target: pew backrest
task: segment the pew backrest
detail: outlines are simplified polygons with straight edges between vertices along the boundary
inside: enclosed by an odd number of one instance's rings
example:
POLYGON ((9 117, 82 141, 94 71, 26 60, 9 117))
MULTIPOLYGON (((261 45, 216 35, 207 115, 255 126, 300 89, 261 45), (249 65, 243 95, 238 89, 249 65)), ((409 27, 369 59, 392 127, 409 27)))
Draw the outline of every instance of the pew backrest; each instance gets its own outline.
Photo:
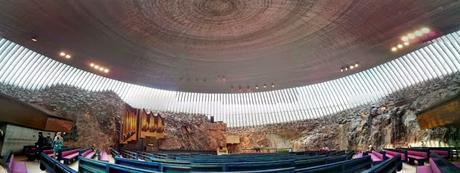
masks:
POLYGON ((364 157, 360 158, 349 160, 342 161, 334 163, 325 164, 298 169, 295 170, 296 173, 343 173, 356 172, 360 172, 371 167, 372 163, 370 156, 362 156, 364 157))
POLYGON ((412 157, 416 156, 414 157, 419 157, 427 159, 428 157, 428 155, 426 151, 419 151, 411 150, 407 150, 407 153, 408 157, 412 157))
POLYGON ((396 156, 390 159, 388 159, 382 162, 367 170, 362 173, 393 173, 401 170, 402 168, 402 162, 399 154, 396 156))

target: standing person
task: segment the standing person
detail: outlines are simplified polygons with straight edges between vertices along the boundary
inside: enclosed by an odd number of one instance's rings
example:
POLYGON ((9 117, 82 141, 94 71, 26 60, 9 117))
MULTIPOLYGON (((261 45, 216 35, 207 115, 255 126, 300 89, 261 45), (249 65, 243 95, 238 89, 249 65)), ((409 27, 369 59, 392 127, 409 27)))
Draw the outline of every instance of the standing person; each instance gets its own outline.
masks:
POLYGON ((54 136, 53 145, 53 154, 57 160, 58 159, 61 158, 59 157, 62 151, 62 147, 64 143, 63 138, 61 135, 61 132, 57 132, 55 138, 54 136))

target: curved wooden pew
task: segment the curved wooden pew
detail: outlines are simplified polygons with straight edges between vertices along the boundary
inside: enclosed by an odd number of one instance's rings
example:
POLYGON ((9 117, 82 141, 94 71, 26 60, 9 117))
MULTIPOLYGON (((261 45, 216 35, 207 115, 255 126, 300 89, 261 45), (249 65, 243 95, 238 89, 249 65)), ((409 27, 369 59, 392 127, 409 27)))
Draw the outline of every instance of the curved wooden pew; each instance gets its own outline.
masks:
POLYGON ((40 158, 40 168, 42 171, 46 171, 48 173, 76 173, 78 172, 70 168, 66 165, 61 163, 57 160, 51 157, 44 153, 40 153, 39 160, 40 158))
POLYGON ((428 166, 417 166, 416 173, 456 173, 460 172, 460 168, 455 165, 451 163, 447 160, 440 156, 435 153, 433 153, 430 155, 429 164, 428 166))
POLYGON ((382 162, 367 170, 362 173, 394 173, 398 171, 402 170, 402 162, 400 157, 401 157, 400 155, 396 155, 396 156, 390 159, 388 159, 382 162))
POLYGON ((119 173, 160 173, 157 171, 151 170, 132 167, 122 165, 112 164, 111 164, 107 162, 100 161, 88 159, 81 157, 79 159, 79 173, 110 173, 114 172, 119 173))
POLYGON ((191 171, 190 165, 178 164, 168 164, 155 162, 143 161, 131 159, 116 157, 115 160, 115 164, 133 167, 144 169, 152 170, 160 172, 187 172, 191 171))
POLYGON ((362 156, 364 157, 360 158, 332 163, 315 166, 305 168, 297 169, 296 168, 295 173, 343 173, 356 172, 360 172, 365 170, 371 168, 372 164, 372 161, 370 156, 362 156))

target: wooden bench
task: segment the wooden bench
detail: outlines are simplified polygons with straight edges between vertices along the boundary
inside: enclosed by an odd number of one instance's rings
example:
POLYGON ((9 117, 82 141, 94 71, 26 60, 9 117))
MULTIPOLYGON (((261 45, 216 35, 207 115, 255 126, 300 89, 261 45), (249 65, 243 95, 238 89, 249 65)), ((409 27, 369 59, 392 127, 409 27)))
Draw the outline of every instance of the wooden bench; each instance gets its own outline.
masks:
POLYGON ((71 150, 63 151, 62 154, 62 158, 61 158, 64 162, 66 164, 70 164, 74 162, 78 159, 78 157, 80 154, 80 149, 73 149, 71 150))
POLYGON ((420 165, 424 165, 424 162, 428 160, 428 155, 427 151, 421 151, 411 150, 407 150, 407 155, 409 164, 410 163, 414 163, 414 160, 416 160, 419 166, 420 165))
POLYGON ((116 164, 111 164, 107 162, 100 161, 88 159, 81 157, 79 159, 79 172, 83 172, 84 173, 88 172, 93 173, 104 173, 108 172, 125 173, 160 173, 157 171, 127 166, 116 164))
POLYGON ((379 163, 385 160, 386 159, 385 157, 385 153, 375 152, 377 151, 373 151, 368 154, 370 155, 373 162, 378 164, 379 163))
POLYGON ((27 173, 27 168, 25 164, 25 162, 22 162, 14 160, 14 154, 11 154, 9 160, 8 165, 8 169, 9 173, 27 173))
POLYGON ((401 160, 404 162, 407 162, 407 157, 406 155, 408 154, 404 151, 396 150, 385 149, 384 152, 385 150, 385 155, 387 158, 391 158, 390 159, 399 155, 401 160))
POLYGON ((425 166, 417 166, 416 171, 416 173, 455 173, 460 172, 460 168, 459 168, 442 157, 436 154, 437 153, 433 153, 429 156, 431 156, 429 159, 429 165, 425 166))
POLYGON ((81 156, 86 158, 91 159, 95 156, 96 153, 97 152, 91 149, 89 149, 87 150, 81 154, 81 156))
POLYGON ((450 158, 450 152, 447 150, 435 149, 431 149, 429 150, 430 152, 430 156, 433 152, 434 153, 438 155, 447 159, 450 158))
POLYGON ((107 152, 103 151, 100 152, 100 156, 99 160, 102 161, 109 162, 109 154, 108 156, 107 152))
POLYGON ((297 169, 296 168, 295 173, 342 173, 357 172, 361 172, 372 167, 372 161, 370 157, 371 156, 362 156, 364 157, 350 160, 341 161, 339 162, 320 165, 305 168, 297 169))
POLYGON ((61 163, 57 160, 51 157, 44 153, 41 153, 39 157, 40 157, 40 168, 42 171, 46 171, 48 173, 76 173, 78 172, 61 163))
POLYGON ((396 155, 396 156, 390 159, 387 159, 369 169, 364 171, 363 173, 395 173, 402 170, 402 162, 400 157, 401 157, 400 155, 396 155))

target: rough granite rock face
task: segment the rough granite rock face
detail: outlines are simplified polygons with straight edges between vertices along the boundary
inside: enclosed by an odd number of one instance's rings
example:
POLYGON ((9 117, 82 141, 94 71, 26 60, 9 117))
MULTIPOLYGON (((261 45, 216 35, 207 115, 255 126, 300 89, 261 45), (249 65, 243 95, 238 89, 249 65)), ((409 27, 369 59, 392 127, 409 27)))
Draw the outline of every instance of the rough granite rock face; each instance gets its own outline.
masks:
POLYGON ((424 109, 447 97, 460 94, 460 73, 456 73, 451 75, 421 83, 396 92, 372 104, 365 105, 336 113, 336 114, 316 119, 280 124, 274 124, 262 126, 246 128, 231 128, 227 130, 229 134, 240 136, 240 142, 239 149, 250 149, 259 147, 278 148, 292 148, 297 151, 308 150, 315 150, 325 147, 337 149, 343 149, 366 150, 370 144, 379 149, 384 147, 415 146, 460 146, 460 127, 438 128, 425 130, 421 130, 416 120, 416 112, 424 109), (273 136, 277 137, 275 140, 273 136))
POLYGON ((215 151, 219 147, 225 145, 226 124, 221 122, 211 123, 205 115, 194 114, 174 113, 168 112, 159 113, 165 118, 165 134, 166 138, 164 140, 160 140, 159 148, 162 150, 185 150, 194 151, 192 150, 215 151))
MULTIPOLYGON (((0 85, 0 92, 18 99, 24 102, 37 104, 49 110, 55 111, 57 114, 74 121, 76 126, 76 131, 64 138, 67 138, 65 145, 71 146, 86 147, 93 145, 100 148, 105 148, 118 145, 118 140, 120 129, 121 116, 123 115, 125 108, 125 102, 115 93, 110 91, 102 92, 95 92, 83 90, 75 87, 63 85, 59 85, 35 91, 28 90, 8 85, 0 85)), ((193 114, 179 113, 159 112, 165 119, 165 139, 159 141, 160 149, 169 150, 215 150, 220 146, 225 146, 226 125, 223 123, 210 123, 206 116, 193 114)))
POLYGON ((36 104, 55 112, 57 114, 74 121, 76 126, 76 132, 64 137, 67 138, 65 145, 71 146, 88 147, 94 144, 97 148, 107 148, 112 145, 116 144, 118 136, 120 118, 123 113, 126 104, 113 92, 92 92, 69 86, 61 85, 54 86, 40 90, 33 91, 19 88, 14 86, 0 85, 0 92, 18 99, 24 102, 36 104))

